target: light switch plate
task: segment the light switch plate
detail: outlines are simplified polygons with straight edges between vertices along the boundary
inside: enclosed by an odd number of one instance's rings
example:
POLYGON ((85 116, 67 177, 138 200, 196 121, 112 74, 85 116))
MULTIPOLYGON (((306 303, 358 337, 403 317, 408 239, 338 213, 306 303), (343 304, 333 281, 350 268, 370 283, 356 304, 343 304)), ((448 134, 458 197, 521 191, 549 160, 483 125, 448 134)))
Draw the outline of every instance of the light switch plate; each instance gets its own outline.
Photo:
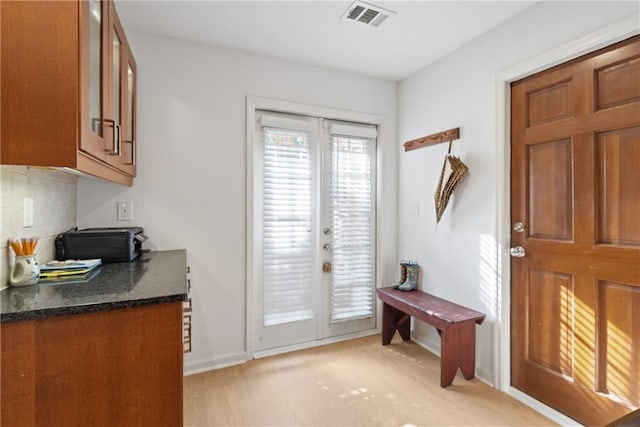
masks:
POLYGON ((130 201, 119 201, 117 207, 117 221, 133 221, 133 213, 132 211, 133 207, 133 203, 130 201))
POLYGON ((33 226, 34 222, 34 207, 32 198, 23 198, 23 227, 25 228, 33 226))

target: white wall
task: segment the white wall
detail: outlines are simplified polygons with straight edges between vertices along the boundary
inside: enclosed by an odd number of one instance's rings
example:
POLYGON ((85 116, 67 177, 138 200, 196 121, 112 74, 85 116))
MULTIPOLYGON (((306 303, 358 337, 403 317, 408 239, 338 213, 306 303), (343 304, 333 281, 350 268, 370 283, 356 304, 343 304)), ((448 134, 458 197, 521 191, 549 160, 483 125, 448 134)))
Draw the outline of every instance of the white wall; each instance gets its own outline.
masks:
MULTIPOLYGON (((420 287, 425 291, 487 313, 485 323, 477 328, 477 375, 492 384, 494 377, 494 328, 498 327, 498 313, 500 297, 497 246, 497 210, 496 183, 501 165, 497 165, 496 92, 496 78, 500 71, 638 12, 638 3, 590 2, 571 3, 559 2, 541 2, 400 83, 398 95, 398 126, 400 143, 426 135, 456 127, 461 127, 461 139, 454 142, 453 154, 461 156, 470 169, 470 173, 456 191, 440 224, 436 229, 433 196, 447 147, 443 144, 399 154, 399 258, 416 259, 424 269, 420 287)), ((418 323, 413 334, 427 346, 439 351, 439 338, 430 328, 418 323)))
POLYGON ((81 177, 78 187, 78 223, 79 227, 143 225, 150 238, 149 247, 155 249, 187 248, 194 296, 193 352, 186 357, 187 369, 200 369, 245 360, 245 177, 245 102, 248 95, 264 97, 379 115, 383 117, 380 139, 382 163, 381 264, 383 281, 392 282, 396 275, 397 231, 396 225, 397 175, 396 83, 329 70, 280 61, 209 46, 143 34, 128 34, 138 66, 138 175, 131 189, 81 177), (133 200, 134 223, 116 222, 115 217, 117 200, 133 200))

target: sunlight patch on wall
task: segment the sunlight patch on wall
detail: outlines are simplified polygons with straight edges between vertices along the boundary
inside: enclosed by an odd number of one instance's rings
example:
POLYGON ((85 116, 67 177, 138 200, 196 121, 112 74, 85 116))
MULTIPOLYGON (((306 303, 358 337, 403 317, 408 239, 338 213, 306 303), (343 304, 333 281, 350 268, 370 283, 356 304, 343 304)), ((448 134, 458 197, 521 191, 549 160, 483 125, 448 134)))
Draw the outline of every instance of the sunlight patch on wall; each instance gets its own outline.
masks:
POLYGON ((496 317, 498 310, 499 298, 498 277, 499 267, 498 269, 497 245, 494 237, 488 234, 482 234, 480 237, 479 247, 480 251, 479 276, 479 295, 480 299, 488 311, 489 317, 496 317))

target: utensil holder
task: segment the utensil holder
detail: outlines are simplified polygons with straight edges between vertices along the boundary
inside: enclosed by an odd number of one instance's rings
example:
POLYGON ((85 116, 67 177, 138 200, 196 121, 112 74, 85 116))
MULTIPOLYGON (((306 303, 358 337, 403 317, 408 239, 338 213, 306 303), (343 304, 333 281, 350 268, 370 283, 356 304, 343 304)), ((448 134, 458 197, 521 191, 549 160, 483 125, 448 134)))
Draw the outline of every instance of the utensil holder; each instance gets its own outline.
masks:
POLYGON ((30 255, 17 256, 10 274, 9 281, 12 286, 24 286, 36 284, 38 282, 40 275, 40 271, 35 254, 30 255))

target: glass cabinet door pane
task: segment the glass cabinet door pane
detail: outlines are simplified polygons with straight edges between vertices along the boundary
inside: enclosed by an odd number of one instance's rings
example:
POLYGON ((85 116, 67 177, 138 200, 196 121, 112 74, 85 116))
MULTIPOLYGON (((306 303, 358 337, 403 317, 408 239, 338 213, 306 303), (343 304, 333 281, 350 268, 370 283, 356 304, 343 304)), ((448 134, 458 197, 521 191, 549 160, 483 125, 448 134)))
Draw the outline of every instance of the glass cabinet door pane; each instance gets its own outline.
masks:
POLYGON ((135 137, 135 89, 136 80, 135 72, 128 60, 127 62, 127 81, 126 104, 126 122, 123 128, 125 145, 124 143, 124 150, 126 150, 123 155, 125 163, 129 165, 135 165, 135 152, 136 148, 135 137))
POLYGON ((134 141, 134 102, 135 80, 135 74, 130 64, 128 64, 127 71, 127 76, 128 80, 127 85, 127 121, 128 125, 126 126, 125 139, 127 141, 134 141))
POLYGON ((102 4, 100 0, 90 0, 89 5, 89 86, 88 94, 89 96, 89 111, 90 129, 102 137, 102 87, 101 83, 102 57, 102 48, 101 25, 103 17, 102 14, 102 4))
POLYGON ((120 102, 121 78, 120 74, 121 66, 121 42, 117 32, 113 31, 113 53, 112 62, 113 66, 112 73, 112 82, 113 80, 112 93, 113 118, 117 125, 121 125, 120 102))

